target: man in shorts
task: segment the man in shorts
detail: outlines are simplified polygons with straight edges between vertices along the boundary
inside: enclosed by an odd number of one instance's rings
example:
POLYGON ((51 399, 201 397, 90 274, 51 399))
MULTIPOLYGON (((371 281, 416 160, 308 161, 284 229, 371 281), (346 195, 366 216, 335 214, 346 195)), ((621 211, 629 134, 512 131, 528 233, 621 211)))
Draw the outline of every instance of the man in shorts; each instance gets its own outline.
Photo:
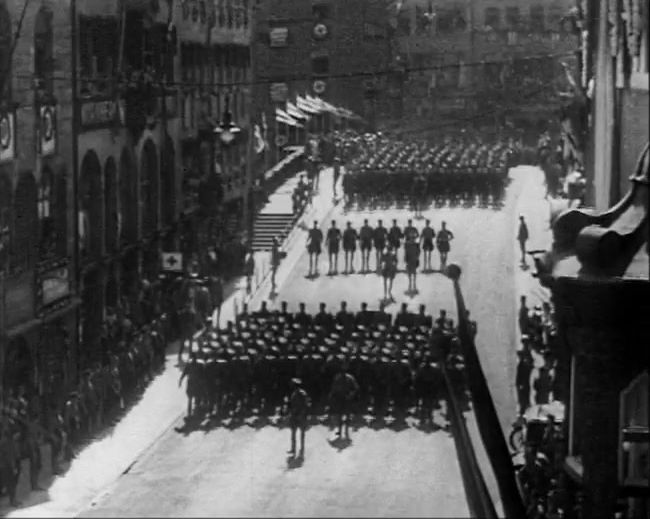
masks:
POLYGON ((354 273, 354 256, 356 249, 356 243, 359 239, 359 235, 356 230, 352 226, 351 222, 348 221, 345 229, 343 233, 343 246, 345 258, 345 267, 344 274, 350 273, 354 273))
POLYGON ((318 222, 314 220, 313 226, 308 235, 307 246, 309 257, 309 272, 308 276, 316 276, 318 273, 318 259, 321 252, 321 246, 323 238, 323 233, 318 227, 318 222))
POLYGON ((394 301, 392 294, 392 289, 393 283, 397 270, 397 257, 390 245, 382 254, 380 260, 381 270, 381 274, 383 278, 384 294, 384 300, 394 301))
POLYGON ((307 426, 307 417, 311 403, 308 395, 302 386, 302 382, 298 377, 291 380, 292 391, 287 400, 287 409, 289 416, 289 421, 291 432, 291 446, 288 452, 290 454, 295 455, 296 451, 296 431, 300 430, 300 447, 298 456, 300 460, 304 458, 305 433, 307 426))
POLYGON ((420 243, 421 247, 424 252, 424 261, 423 272, 432 272, 433 270, 431 262, 432 251, 434 250, 434 239, 436 235, 435 231, 430 225, 430 220, 427 219, 425 226, 422 230, 420 238, 420 243))
POLYGON ((404 246, 404 252, 406 268, 409 284, 408 291, 413 294, 417 294, 416 279, 416 273, 419 266, 420 247, 417 241, 411 236, 409 236, 404 246))
POLYGON ((445 227, 447 222, 443 221, 441 230, 437 233, 437 244, 440 256, 440 270, 443 271, 445 270, 448 252, 450 251, 450 242, 454 237, 453 233, 445 227))
POLYGON ((393 223, 392 227, 388 231, 388 243, 395 251, 397 254, 397 251, 400 247, 401 243, 401 239, 404 238, 404 234, 400 228, 397 224, 397 220, 393 218, 393 223))
POLYGON ((381 260, 383 252, 386 246, 387 236, 387 232, 386 228, 382 224, 381 218, 378 222, 378 226, 374 229, 373 234, 373 244, 375 248, 376 256, 376 269, 379 274, 381 270, 381 260))
POLYGON ((334 275, 338 273, 338 256, 340 247, 341 231, 336 226, 336 222, 332 220, 330 229, 328 231, 326 237, 326 242, 328 249, 328 254, 329 266, 328 275, 334 275))
POLYGON ((366 273, 370 271, 369 264, 369 259, 370 253, 372 246, 372 241, 374 233, 374 229, 368 224, 368 220, 364 219, 364 224, 360 230, 359 237, 362 260, 361 272, 366 273))
POLYGON ((359 392, 359 386, 353 375, 349 373, 347 367, 344 367, 335 375, 330 393, 330 416, 337 418, 337 437, 340 438, 342 434, 345 425, 345 437, 349 439, 349 418, 353 410, 353 403, 359 392))

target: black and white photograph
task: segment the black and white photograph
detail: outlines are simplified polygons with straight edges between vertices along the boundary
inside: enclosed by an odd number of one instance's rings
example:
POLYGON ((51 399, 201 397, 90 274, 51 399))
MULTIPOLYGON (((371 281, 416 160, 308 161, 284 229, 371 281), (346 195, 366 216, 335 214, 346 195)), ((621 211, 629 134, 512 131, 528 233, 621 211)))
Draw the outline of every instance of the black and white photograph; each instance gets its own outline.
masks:
POLYGON ((650 392, 649 0, 0 0, 0 518, 66 517, 396 517, 506 519, 650 519, 650 392))

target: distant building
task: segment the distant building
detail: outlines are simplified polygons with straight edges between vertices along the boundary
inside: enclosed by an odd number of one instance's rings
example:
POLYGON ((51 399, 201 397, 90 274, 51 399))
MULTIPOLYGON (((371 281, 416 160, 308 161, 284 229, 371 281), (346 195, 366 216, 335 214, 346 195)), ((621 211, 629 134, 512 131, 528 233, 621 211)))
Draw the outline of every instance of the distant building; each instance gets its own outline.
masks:
POLYGON ((387 3, 380 0, 263 0, 257 5, 255 44, 256 80, 259 84, 255 98, 257 110, 265 112, 270 125, 270 142, 274 143, 276 132, 273 124, 275 107, 283 107, 286 101, 305 94, 319 97, 332 104, 345 107, 364 117, 371 123, 385 113, 387 104, 385 90, 386 72, 391 56, 391 41, 387 3))
POLYGON ((425 0, 404 0, 396 16, 395 51, 400 60, 409 71, 403 86, 404 116, 421 121, 426 125, 444 128, 477 125, 511 125, 530 129, 534 132, 548 127, 560 102, 553 90, 562 87, 564 76, 560 62, 564 61, 575 67, 579 41, 567 16, 574 3, 570 0, 543 2, 536 0, 514 1, 439 0, 432 2, 425 0))
POLYGON ((58 387, 64 392, 74 386, 79 370, 106 358, 100 330, 108 308, 120 305, 127 310, 134 310, 143 279, 156 280, 162 267, 161 252, 183 251, 188 262, 193 253, 215 243, 215 234, 244 227, 247 203, 251 189, 249 157, 252 68, 250 50, 252 4, 245 0, 229 2, 197 0, 94 0, 23 2, 0 0, 0 376, 6 391, 23 383, 31 394, 58 387), (229 145, 216 132, 228 111, 241 131, 229 145))
POLYGON ((582 35, 581 72, 572 106, 573 116, 569 125, 570 140, 578 145, 589 182, 588 205, 595 205, 595 211, 572 210, 561 214, 553 224, 554 245, 539 265, 538 274, 542 283, 551 289, 558 327, 558 369, 565 374, 562 394, 567 395, 564 431, 564 473, 567 477, 568 506, 581 508, 581 517, 640 519, 650 515, 650 451, 648 374, 650 333, 650 274, 648 220, 650 153, 648 146, 648 3, 641 0, 626 2, 585 2, 579 4, 578 21, 582 35))

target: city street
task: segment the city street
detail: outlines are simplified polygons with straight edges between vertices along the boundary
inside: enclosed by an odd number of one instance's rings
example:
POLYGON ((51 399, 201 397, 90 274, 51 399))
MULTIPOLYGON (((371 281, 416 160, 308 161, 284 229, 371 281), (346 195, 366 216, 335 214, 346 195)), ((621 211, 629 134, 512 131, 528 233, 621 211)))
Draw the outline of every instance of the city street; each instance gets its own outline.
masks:
MULTIPOLYGON (((428 434, 413 427, 399 432, 364 428, 352 433, 353 444, 340 451, 326 441, 333 436, 323 424, 310 429, 304 466, 288 467, 285 452, 288 447, 288 430, 271 427, 220 428, 183 435, 168 424, 178 427, 183 397, 182 390, 176 388, 178 369, 170 365, 164 376, 157 379, 138 406, 116 427, 113 450, 94 449, 91 457, 84 452, 75 469, 57 480, 50 492, 50 502, 13 512, 10 516, 61 515, 172 515, 355 515, 360 515, 466 516, 468 512, 453 441, 444 429, 428 434), (121 441, 150 421, 153 409, 167 415, 167 421, 157 415, 158 431, 134 451, 121 441), (71 495, 73 488, 79 489, 76 499, 71 495)), ((525 208, 528 221, 543 221, 545 204, 539 198, 542 175, 536 168, 522 167, 511 171, 512 178, 503 209, 441 208, 424 213, 437 230, 444 219, 455 236, 449 259, 463 268, 461 283, 466 303, 478 325, 477 346, 505 432, 514 416, 515 400, 513 388, 516 344, 516 303, 515 278, 530 274, 519 271, 513 251, 517 214, 525 208)), ((302 300, 313 313, 322 300, 335 312, 343 299, 354 312, 363 300, 376 309, 382 294, 381 278, 375 274, 327 276, 327 258, 321 255, 318 279, 307 279, 308 259, 304 252, 305 230, 296 229, 285 261, 278 272, 279 293, 271 302, 271 307, 286 299, 293 311, 302 300)), ((396 301, 386 310, 395 312, 404 301, 413 312, 421 302, 434 315, 443 307, 456 320, 452 283, 440 273, 418 275, 419 294, 414 297, 406 296, 406 274, 399 272, 393 291, 396 301)), ((344 212, 340 204, 328 211, 326 201, 331 193, 331 178, 329 170, 324 174, 319 206, 308 214, 321 221, 324 231, 333 217, 341 228, 348 219, 358 227, 366 216, 374 226, 379 216, 389 227, 394 217, 402 227, 411 213, 400 209, 377 212, 344 212)), ((248 305, 254 310, 270 293, 268 278, 248 305)), ((532 234, 544 225, 529 223, 532 234)), ((434 251, 433 267, 438 267, 438 256, 434 251)), ((414 220, 416 227, 422 228, 424 220, 414 220)), ((438 415, 438 423, 443 426, 446 420, 438 415)), ((344 270, 341 256, 338 271, 344 270)))

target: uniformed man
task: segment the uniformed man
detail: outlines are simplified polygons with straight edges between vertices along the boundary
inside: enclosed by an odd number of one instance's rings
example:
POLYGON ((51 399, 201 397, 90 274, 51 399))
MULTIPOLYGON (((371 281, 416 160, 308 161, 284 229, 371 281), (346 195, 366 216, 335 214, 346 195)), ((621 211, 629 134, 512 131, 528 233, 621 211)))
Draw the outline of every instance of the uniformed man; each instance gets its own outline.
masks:
POLYGON ((292 378, 292 391, 287 400, 287 409, 289 416, 289 420, 291 432, 291 446, 289 450, 289 454, 295 455, 296 451, 296 431, 300 430, 300 442, 299 459, 304 458, 305 434, 307 426, 307 418, 311 403, 309 396, 302 386, 302 381, 298 378, 292 378))
POLYGON ((382 256, 386 247, 387 231, 383 226, 381 218, 378 222, 378 226, 374 229, 373 234, 373 244, 375 248, 376 262, 376 271, 381 274, 382 264, 382 256))
POLYGON ((354 267, 354 256, 356 249, 356 243, 359 238, 357 231, 352 226, 351 222, 347 221, 346 228, 343 233, 343 246, 345 258, 345 267, 344 274, 355 272, 354 267))
POLYGON ((280 250, 280 246, 279 241, 277 237, 273 237, 272 241, 271 254, 271 285, 272 283, 271 292, 276 294, 276 276, 281 260, 282 256, 282 252, 280 250))
POLYGON ((341 231, 336 226, 336 222, 332 219, 331 226, 327 231, 326 242, 328 249, 328 258, 329 264, 328 275, 334 275, 338 273, 338 258, 341 236, 341 231))
POLYGON ((433 270, 431 262, 432 251, 434 250, 434 239, 436 235, 434 230, 429 223, 431 223, 429 219, 427 219, 424 227, 421 234, 420 239, 420 244, 424 253, 423 264, 423 272, 432 272, 433 270))
POLYGON ((318 227, 318 222, 314 220, 313 226, 308 235, 307 246, 309 257, 309 276, 316 276, 318 273, 318 261, 321 251, 321 246, 323 239, 323 233, 318 227))
POLYGON ((408 291, 413 294, 417 294, 416 278, 417 274, 417 269, 419 266, 420 246, 411 233, 407 238, 404 247, 404 256, 409 285, 408 291))
POLYGON ((404 235, 405 239, 409 239, 409 238, 414 240, 417 241, 419 237, 419 233, 417 229, 413 224, 411 219, 408 219, 407 224, 407 225, 404 229, 404 235))
POLYGON ((370 253, 372 246, 372 242, 374 234, 374 230, 368 223, 369 220, 365 219, 359 235, 361 253, 362 257, 362 261, 361 272, 366 273, 370 271, 369 264, 369 259, 370 253))
POLYGON ((347 310, 347 302, 342 300, 340 310, 336 315, 335 319, 335 323, 343 327, 346 333, 350 331, 354 323, 354 317, 352 313, 347 310))
POLYGON ((337 437, 341 437, 343 430, 345 425, 345 437, 349 439, 349 421, 350 415, 353 411, 353 403, 359 392, 359 386, 354 376, 350 374, 344 365, 335 376, 330 393, 330 411, 331 417, 336 417, 338 426, 337 433, 337 437))
POLYGON ((323 327, 326 330, 330 330, 332 323, 332 315, 326 311, 326 303, 322 302, 319 305, 319 312, 314 316, 313 321, 314 325, 323 327))
POLYGON ((305 302, 299 302, 299 311, 295 314, 293 319, 294 323, 299 325, 305 328, 311 326, 312 322, 312 316, 306 312, 305 306, 305 302))
POLYGON ((366 302, 362 302, 360 311, 356 315, 355 320, 356 324, 361 326, 368 327, 372 325, 373 318, 372 313, 368 310, 368 306, 366 302))
POLYGON ((438 232, 436 240, 440 257, 440 270, 443 272, 446 266, 448 252, 450 251, 450 242, 454 239, 454 235, 450 230, 446 228, 446 223, 447 222, 443 221, 441 230, 438 232))
POLYGON ((192 418, 192 411, 197 409, 192 405, 197 403, 201 396, 201 378, 202 380, 201 366, 198 361, 197 356, 195 352, 190 352, 190 362, 185 365, 179 381, 179 388, 183 380, 183 379, 187 377, 186 393, 188 401, 187 404, 187 419, 192 418))
POLYGON ((401 240, 404 236, 403 232, 397 224, 397 220, 393 218, 393 223, 392 227, 388 230, 388 242, 391 247, 396 251, 398 250, 401 244, 401 240))

